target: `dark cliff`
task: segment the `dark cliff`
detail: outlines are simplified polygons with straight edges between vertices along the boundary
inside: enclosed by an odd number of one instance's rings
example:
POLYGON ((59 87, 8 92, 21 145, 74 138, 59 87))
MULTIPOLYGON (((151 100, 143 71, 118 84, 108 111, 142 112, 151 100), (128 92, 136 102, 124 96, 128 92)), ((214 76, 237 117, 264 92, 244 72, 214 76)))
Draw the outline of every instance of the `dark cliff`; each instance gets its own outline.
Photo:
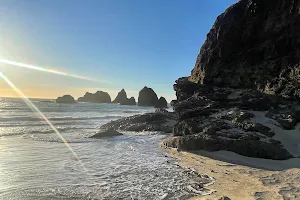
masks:
POLYGON ((284 135, 285 131, 295 129, 300 121, 300 110, 299 106, 300 94, 300 0, 241 0, 230 7, 218 17, 201 49, 190 77, 179 78, 174 86, 177 98, 172 104, 178 120, 173 129, 174 136, 163 143, 167 146, 175 147, 179 150, 198 150, 202 149, 210 151, 226 150, 235 152, 241 155, 271 159, 287 159, 300 156, 300 152, 289 147, 299 143, 291 138, 289 145, 286 141, 274 140, 273 135, 284 135))
POLYGON ((211 30, 210 30, 197 58, 195 65, 189 80, 197 83, 238 88, 254 88, 269 94, 273 94, 296 99, 300 99, 300 0, 240 0, 239 2, 231 6, 222 14, 217 19, 211 30))

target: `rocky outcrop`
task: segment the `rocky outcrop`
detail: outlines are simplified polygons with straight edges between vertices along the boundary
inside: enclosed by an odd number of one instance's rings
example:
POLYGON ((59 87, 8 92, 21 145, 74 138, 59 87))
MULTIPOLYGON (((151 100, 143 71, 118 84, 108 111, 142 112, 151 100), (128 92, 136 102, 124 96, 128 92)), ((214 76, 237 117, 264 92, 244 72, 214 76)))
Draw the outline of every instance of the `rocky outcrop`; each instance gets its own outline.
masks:
POLYGON ((139 93, 138 102, 138 106, 155 106, 156 102, 157 104, 158 99, 157 95, 153 90, 152 88, 149 88, 145 86, 139 93))
POLYGON ((169 113, 166 109, 162 108, 157 108, 155 111, 155 113, 169 113))
POLYGON ((167 112, 168 113, 148 113, 141 115, 137 115, 124 118, 114 121, 112 121, 102 126, 101 125, 101 129, 112 129, 124 131, 132 131, 136 132, 147 131, 156 131, 168 133, 171 133, 176 122, 176 118, 174 114, 175 113, 171 113, 167 112))
POLYGON ((95 135, 91 136, 91 138, 99 138, 110 137, 123 135, 124 134, 120 133, 117 131, 111 128, 109 129, 103 129, 96 133, 95 135))
POLYGON ((205 150, 210 151, 227 150, 246 156, 280 160, 287 159, 297 156, 287 143, 287 134, 281 142, 274 139, 274 135, 282 133, 286 129, 293 129, 300 121, 299 117, 300 83, 300 17, 299 12, 300 0, 240 0, 218 17, 200 51, 190 77, 179 78, 174 86, 177 99, 171 102, 178 119, 174 129, 174 137, 165 141, 166 146, 175 147, 181 150, 205 150), (293 155, 285 149, 291 150, 293 155))
POLYGON ((56 103, 60 103, 71 104, 76 103, 75 99, 70 95, 65 95, 61 97, 59 97, 56 99, 56 103))
POLYGON ((122 89, 118 94, 115 99, 115 100, 111 102, 113 103, 119 103, 121 105, 136 105, 136 102, 134 97, 128 98, 127 99, 127 95, 124 89, 122 89))
POLYGON ((111 103, 111 99, 110 95, 106 92, 101 91, 97 91, 97 92, 93 94, 94 93, 90 93, 88 92, 82 97, 78 98, 78 102, 82 102, 99 103, 111 103))
POLYGON ((160 97, 160 98, 157 102, 154 107, 157 108, 168 108, 166 99, 164 97, 160 97))
POLYGON ((207 39, 202 46, 190 78, 190 81, 207 85, 222 86, 226 86, 236 88, 248 88, 257 89, 266 93, 282 96, 287 98, 300 100, 300 66, 299 62, 300 58, 300 17, 299 13, 300 5, 300 0, 241 0, 230 7, 222 14, 217 19, 211 30, 207 35, 207 39))
POLYGON ((127 95, 124 89, 122 89, 118 94, 114 100, 113 99, 112 103, 120 103, 121 104, 125 102, 126 100, 127 102, 128 97, 127 99, 127 95))
POLYGON ((130 97, 132 98, 127 99, 121 103, 119 104, 122 105, 136 105, 136 102, 134 97, 130 97))
POLYGON ((268 110, 272 108, 277 108, 281 105, 279 100, 273 96, 251 89, 241 89, 237 90, 232 88, 221 88, 214 86, 199 85, 188 81, 188 78, 180 78, 174 86, 178 100, 173 102, 173 108, 178 120, 173 131, 174 137, 165 141, 165 145, 171 147, 175 147, 181 150, 203 150, 212 151, 225 150, 232 151, 245 156, 273 159, 286 159, 294 157, 283 147, 281 142, 273 139, 274 133, 270 128, 262 124, 254 118, 253 110, 261 111, 268 110))

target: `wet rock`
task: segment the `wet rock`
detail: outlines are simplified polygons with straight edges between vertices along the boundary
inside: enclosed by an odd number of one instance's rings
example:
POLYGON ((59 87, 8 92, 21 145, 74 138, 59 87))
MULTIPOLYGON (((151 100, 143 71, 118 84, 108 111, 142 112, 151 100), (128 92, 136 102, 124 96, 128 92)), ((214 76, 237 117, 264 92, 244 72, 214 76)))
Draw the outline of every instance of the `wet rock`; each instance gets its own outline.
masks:
POLYGON ((223 150, 232 151, 237 153, 241 155, 252 157, 256 157, 268 159, 283 160, 288 159, 293 157, 290 153, 279 145, 272 143, 262 141, 253 139, 250 137, 244 137, 234 138, 224 137, 222 133, 222 135, 217 135, 200 133, 186 136, 173 137, 168 139, 164 141, 164 145, 168 147, 172 147, 181 150, 189 151, 192 150, 199 150, 216 151, 223 150))
POLYGON ((269 96, 263 93, 250 89, 242 89, 236 90, 232 88, 218 88, 215 86, 209 86, 203 85, 199 87, 192 85, 195 90, 194 94, 189 88, 188 92, 183 91, 187 84, 183 84, 184 81, 188 82, 188 79, 181 79, 174 86, 176 93, 181 99, 173 102, 174 110, 177 117, 177 122, 174 127, 173 132, 175 137, 166 141, 166 145, 177 148, 179 150, 187 150, 185 151, 200 150, 214 151, 223 150, 232 151, 239 154, 252 157, 256 157, 272 159, 288 159, 293 157, 289 152, 284 149, 280 142, 273 139, 274 133, 270 128, 260 123, 254 121, 254 114, 248 110, 264 110, 274 106, 278 108, 278 102, 270 100, 269 96), (269 104, 254 106, 263 100, 269 104), (216 97, 219 93, 221 97, 216 97))
POLYGON ((56 103, 60 103, 71 104, 76 103, 75 99, 70 95, 65 95, 61 97, 59 97, 56 99, 56 103))
POLYGON ((103 129, 96 133, 95 135, 91 136, 91 138, 97 138, 110 137, 123 135, 124 134, 120 133, 117 131, 111 128, 107 128, 109 129, 103 129))
POLYGON ((158 101, 156 103, 154 107, 157 108, 168 108, 166 99, 164 97, 160 97, 158 101))
POLYGON ((152 88, 149 88, 145 86, 139 93, 138 102, 138 106, 155 106, 156 102, 157 104, 158 98, 156 94, 153 90, 152 88))
POLYGON ((229 197, 225 196, 224 196, 219 199, 220 200, 231 200, 229 197))
POLYGON ((266 117, 268 117, 275 120, 280 124, 282 128, 289 130, 294 129, 298 122, 299 124, 300 122, 300 107, 296 105, 292 105, 288 107, 286 106, 282 107, 274 108, 270 110, 266 113, 266 117))
POLYGON ((157 108, 155 111, 155 113, 164 113, 162 114, 166 113, 168 113, 170 112, 163 108, 157 108))
POLYGON ((97 91, 97 92, 93 94, 94 93, 90 93, 88 92, 82 97, 78 98, 78 102, 82 102, 99 103, 111 103, 111 99, 110 95, 106 92, 101 91, 97 91))
POLYGON ((171 113, 167 112, 169 113, 148 113, 141 115, 136 115, 109 122, 101 127, 101 129, 107 129, 112 128, 116 130, 129 131, 141 132, 144 131, 158 131, 162 132, 171 133, 175 123, 176 123, 176 118, 174 114, 175 113, 171 113))

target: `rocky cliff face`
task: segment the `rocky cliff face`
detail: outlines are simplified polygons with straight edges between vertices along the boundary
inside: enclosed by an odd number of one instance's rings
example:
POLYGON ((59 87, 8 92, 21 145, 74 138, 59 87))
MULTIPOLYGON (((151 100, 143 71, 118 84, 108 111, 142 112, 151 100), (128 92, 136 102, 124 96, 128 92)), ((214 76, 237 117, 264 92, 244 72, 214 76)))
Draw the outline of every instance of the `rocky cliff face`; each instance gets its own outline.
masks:
POLYGON ((222 14, 217 19, 211 30, 207 35, 207 38, 201 49, 189 80, 196 83, 217 85, 218 86, 226 86, 238 88, 255 88, 269 94, 274 94, 296 99, 300 100, 300 0, 240 0, 239 2, 231 6, 222 14))
POLYGON ((202 149, 210 151, 226 150, 247 156, 274 159, 286 159, 300 156, 300 150, 295 148, 300 142, 292 139, 297 137, 293 134, 300 133, 300 109, 299 104, 300 96, 300 0, 242 0, 230 7, 218 17, 200 51, 190 77, 179 78, 173 88, 176 92, 177 100, 171 102, 177 117, 177 122, 173 131, 174 137, 164 142, 166 146, 176 147, 180 150, 198 150, 202 149))

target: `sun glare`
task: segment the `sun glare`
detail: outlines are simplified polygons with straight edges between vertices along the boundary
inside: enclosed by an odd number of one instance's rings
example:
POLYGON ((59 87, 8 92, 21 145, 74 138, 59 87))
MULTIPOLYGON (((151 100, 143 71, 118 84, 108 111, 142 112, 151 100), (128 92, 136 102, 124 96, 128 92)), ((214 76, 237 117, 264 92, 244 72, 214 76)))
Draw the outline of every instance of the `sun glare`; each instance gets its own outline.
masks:
POLYGON ((21 63, 4 59, 0 58, 0 63, 1 63, 18 67, 26 68, 40 71, 47 72, 60 75, 76 78, 84 80, 93 81, 98 81, 94 79, 86 77, 73 74, 69 74, 64 72, 48 69, 41 67, 28 64, 21 63))
POLYGON ((62 141, 67 147, 74 157, 80 164, 84 170, 85 171, 87 172, 87 170, 83 164, 80 159, 71 147, 66 140, 54 126, 42 112, 32 103, 30 99, 28 99, 26 95, 13 84, 1 71, 0 73, 0 77, 3 78, 6 83, 22 98, 25 103, 45 121, 52 129, 62 141))

